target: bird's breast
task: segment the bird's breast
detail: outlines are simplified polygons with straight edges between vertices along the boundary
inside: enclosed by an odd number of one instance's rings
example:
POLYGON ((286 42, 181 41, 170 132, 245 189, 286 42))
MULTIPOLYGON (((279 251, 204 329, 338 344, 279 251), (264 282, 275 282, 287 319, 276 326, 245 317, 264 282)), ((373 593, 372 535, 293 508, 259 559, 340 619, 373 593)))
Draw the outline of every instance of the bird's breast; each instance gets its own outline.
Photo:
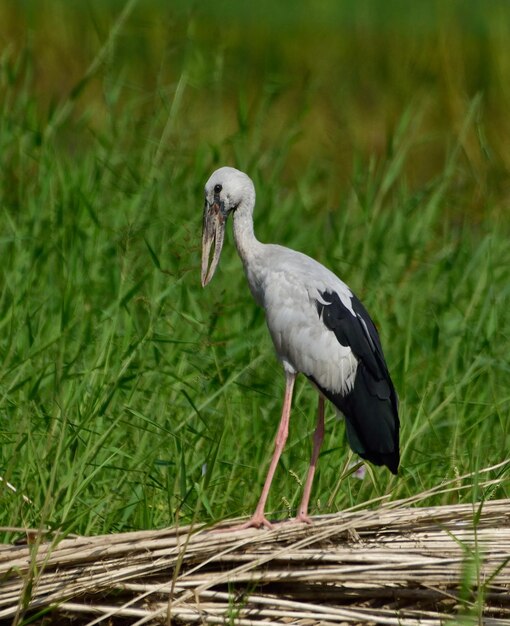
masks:
POLYGON ((263 292, 267 324, 278 355, 282 361, 287 362, 297 371, 314 378, 321 387, 336 393, 346 393, 353 387, 357 364, 357 360, 350 347, 340 343, 333 332, 327 328, 318 313, 317 302, 306 286, 286 276, 265 285, 263 292))

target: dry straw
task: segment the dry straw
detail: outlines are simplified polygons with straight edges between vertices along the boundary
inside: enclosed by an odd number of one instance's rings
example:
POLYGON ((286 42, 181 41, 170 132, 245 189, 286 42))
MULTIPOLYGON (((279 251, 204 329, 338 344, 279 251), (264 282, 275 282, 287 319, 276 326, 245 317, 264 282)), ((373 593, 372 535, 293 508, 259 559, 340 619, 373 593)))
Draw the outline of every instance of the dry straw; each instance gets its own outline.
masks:
MULTIPOLYGON (((99 536, 45 540, 44 535, 29 533, 30 545, 0 547, 0 618, 16 623, 51 609, 52 620, 76 624, 147 624, 151 623, 250 624, 378 624, 392 626, 434 626, 450 622, 510 626, 510 499, 447 506, 417 507, 418 503, 431 496, 471 488, 468 475, 413 497, 402 501, 367 503, 374 508, 353 508, 335 515, 315 517, 313 526, 281 524, 271 531, 248 530, 222 533, 203 527, 187 527, 99 536)), ((490 493, 503 479, 482 480, 478 475, 480 490, 490 493)), ((480 473, 507 469, 510 461, 480 473)))

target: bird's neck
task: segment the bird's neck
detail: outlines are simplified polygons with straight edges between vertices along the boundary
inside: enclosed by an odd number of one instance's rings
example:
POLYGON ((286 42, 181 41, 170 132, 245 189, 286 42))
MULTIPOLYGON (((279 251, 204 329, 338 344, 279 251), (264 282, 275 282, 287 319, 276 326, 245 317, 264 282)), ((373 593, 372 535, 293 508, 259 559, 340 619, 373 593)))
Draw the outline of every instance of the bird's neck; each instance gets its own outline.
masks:
POLYGON ((252 212, 252 207, 242 203, 236 210, 234 214, 233 227, 235 243, 239 254, 245 266, 257 253, 263 245, 256 238, 254 231, 252 212))

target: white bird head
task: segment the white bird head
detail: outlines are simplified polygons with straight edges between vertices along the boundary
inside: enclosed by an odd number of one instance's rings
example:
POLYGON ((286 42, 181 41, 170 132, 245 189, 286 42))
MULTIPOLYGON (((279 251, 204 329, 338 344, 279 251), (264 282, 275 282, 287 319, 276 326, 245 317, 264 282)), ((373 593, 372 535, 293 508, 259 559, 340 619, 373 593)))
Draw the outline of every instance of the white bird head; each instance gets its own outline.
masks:
POLYGON ((226 222, 229 215, 234 212, 241 204, 252 209, 255 201, 255 191, 253 183, 246 174, 232 167, 223 167, 213 172, 205 186, 205 197, 203 221, 202 246, 202 270, 201 274, 202 286, 206 286, 213 277, 219 261, 223 244, 226 222), (209 267, 210 251, 214 240, 214 251, 212 260, 209 267))

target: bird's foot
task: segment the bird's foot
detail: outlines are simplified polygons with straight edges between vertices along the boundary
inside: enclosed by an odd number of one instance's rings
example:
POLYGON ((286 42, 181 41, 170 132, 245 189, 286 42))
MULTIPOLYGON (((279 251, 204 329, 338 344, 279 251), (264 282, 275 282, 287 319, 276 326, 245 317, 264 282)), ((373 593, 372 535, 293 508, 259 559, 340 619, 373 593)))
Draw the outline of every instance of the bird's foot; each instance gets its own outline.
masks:
POLYGON ((296 517, 290 520, 288 520, 292 523, 303 523, 308 525, 312 525, 313 523, 312 519, 308 516, 308 514, 303 512, 299 512, 296 516, 296 517))
POLYGON ((274 529, 274 525, 262 514, 254 514, 248 521, 243 523, 214 530, 214 532, 232 532, 240 530, 244 530, 250 528, 259 528, 264 527, 270 530, 274 529))
POLYGON ((260 515, 254 514, 251 519, 244 523, 239 526, 240 529, 244 529, 253 527, 254 528, 259 528, 264 527, 271 530, 275 526, 262 514, 260 515))

